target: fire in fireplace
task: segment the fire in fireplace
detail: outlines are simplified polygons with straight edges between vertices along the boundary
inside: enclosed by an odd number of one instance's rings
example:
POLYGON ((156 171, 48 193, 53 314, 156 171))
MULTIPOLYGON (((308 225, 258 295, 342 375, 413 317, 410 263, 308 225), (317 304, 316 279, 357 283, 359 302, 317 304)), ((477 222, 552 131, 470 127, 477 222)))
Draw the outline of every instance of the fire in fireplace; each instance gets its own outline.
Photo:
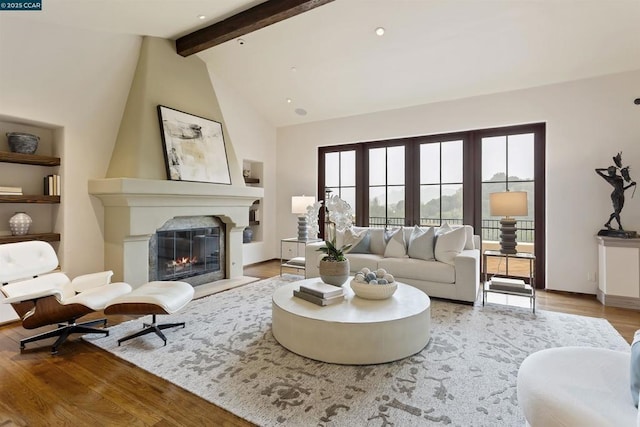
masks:
POLYGON ((226 278, 225 243, 225 225, 220 218, 213 216, 193 216, 191 217, 176 217, 168 221, 152 235, 149 244, 149 280, 178 280, 187 282, 195 286, 226 278))
POLYGON ((208 273, 220 270, 220 227, 209 227, 207 228, 197 228, 182 230, 160 231, 157 234, 158 253, 157 272, 159 280, 175 280, 208 273))

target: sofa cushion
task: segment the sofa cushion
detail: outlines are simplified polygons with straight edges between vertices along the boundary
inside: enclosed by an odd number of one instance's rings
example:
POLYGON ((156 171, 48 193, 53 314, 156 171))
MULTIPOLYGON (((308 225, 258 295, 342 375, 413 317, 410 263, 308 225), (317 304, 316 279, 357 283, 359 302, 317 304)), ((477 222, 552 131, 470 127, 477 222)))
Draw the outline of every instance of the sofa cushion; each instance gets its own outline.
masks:
POLYGON ((379 261, 384 258, 380 255, 374 254, 352 253, 345 255, 349 261, 350 266, 350 272, 357 272, 361 270, 366 267, 372 270, 377 269, 379 261))
POLYGON ((385 258, 407 258, 407 249, 405 240, 403 227, 401 227, 393 230, 385 236, 386 244, 384 255, 385 258))
POLYGON ((385 230, 382 228, 370 228, 370 247, 371 253, 377 254, 383 256, 386 245, 384 238, 384 234, 385 230))
POLYGON ((463 228, 457 228, 443 234, 438 235, 436 240, 434 254, 436 260, 442 262, 453 265, 455 257, 461 253, 465 246, 466 240, 466 230, 463 228))
POLYGON ((453 284, 455 281, 455 269, 453 265, 435 261, 429 261, 407 258, 385 258, 378 261, 378 268, 383 268, 389 273, 393 275, 401 281, 402 278, 443 283, 449 283, 453 284))
POLYGON ((635 332, 635 333, 631 348, 630 367, 630 385, 632 398, 636 407, 638 407, 639 403, 640 385, 640 330, 635 332))
POLYGON ((413 229, 410 236, 408 246, 408 254, 410 258, 426 260, 434 260, 434 244, 435 232, 433 227, 423 228, 416 226, 413 229))
POLYGON ((345 253, 370 253, 370 231, 367 229, 357 231, 352 228, 345 230, 343 241, 344 245, 352 245, 345 253))

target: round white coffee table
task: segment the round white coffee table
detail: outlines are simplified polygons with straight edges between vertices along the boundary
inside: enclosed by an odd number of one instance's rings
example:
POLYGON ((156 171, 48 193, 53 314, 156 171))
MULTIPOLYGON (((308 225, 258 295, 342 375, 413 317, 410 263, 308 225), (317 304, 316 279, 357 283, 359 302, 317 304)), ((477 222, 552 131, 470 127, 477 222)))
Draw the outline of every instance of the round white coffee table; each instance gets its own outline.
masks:
POLYGON ((275 291, 272 298, 272 331, 275 338, 281 345, 293 352, 312 359, 330 363, 355 365, 385 363, 401 359, 419 352, 428 344, 430 337, 430 300, 428 296, 416 288, 400 283, 397 290, 392 297, 384 300, 367 300, 356 297, 349 285, 349 281, 343 286, 345 293, 345 300, 338 304, 322 307, 293 296, 293 290, 305 283, 319 281, 318 277, 283 285, 275 291))

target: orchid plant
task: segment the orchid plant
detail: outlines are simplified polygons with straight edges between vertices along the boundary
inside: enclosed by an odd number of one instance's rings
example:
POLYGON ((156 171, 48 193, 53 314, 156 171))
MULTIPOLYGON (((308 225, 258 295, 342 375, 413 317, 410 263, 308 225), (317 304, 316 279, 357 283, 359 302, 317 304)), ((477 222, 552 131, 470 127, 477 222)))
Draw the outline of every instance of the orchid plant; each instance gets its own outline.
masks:
MULTIPOLYGON (((349 204, 337 195, 327 196, 325 204, 328 214, 327 240, 325 238, 325 246, 317 250, 326 254, 325 261, 345 261, 344 251, 349 249, 352 245, 345 245, 340 248, 336 247, 336 238, 337 232, 341 232, 352 226, 353 218, 353 210, 349 204)), ((319 209, 322 203, 321 201, 313 205, 312 209, 319 209)), ((316 234, 319 230, 317 220, 317 210, 316 211, 316 230, 316 234)))

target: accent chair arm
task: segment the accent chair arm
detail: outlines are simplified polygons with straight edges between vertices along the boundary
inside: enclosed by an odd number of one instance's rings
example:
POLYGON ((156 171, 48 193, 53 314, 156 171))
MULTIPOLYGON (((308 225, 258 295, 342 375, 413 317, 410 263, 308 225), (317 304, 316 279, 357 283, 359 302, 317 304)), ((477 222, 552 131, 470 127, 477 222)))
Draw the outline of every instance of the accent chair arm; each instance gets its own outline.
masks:
POLYGON ((75 277, 71 282, 72 287, 75 292, 80 293, 90 289, 98 287, 103 286, 110 283, 111 278, 113 275, 113 271, 104 271, 100 272, 82 275, 75 277))
POLYGON ((1 302, 7 304, 11 304, 18 303, 35 300, 42 298, 51 296, 55 296, 59 301, 62 297, 63 293, 62 289, 58 288, 52 288, 38 291, 28 294, 24 294, 12 297, 6 298, 1 302))

